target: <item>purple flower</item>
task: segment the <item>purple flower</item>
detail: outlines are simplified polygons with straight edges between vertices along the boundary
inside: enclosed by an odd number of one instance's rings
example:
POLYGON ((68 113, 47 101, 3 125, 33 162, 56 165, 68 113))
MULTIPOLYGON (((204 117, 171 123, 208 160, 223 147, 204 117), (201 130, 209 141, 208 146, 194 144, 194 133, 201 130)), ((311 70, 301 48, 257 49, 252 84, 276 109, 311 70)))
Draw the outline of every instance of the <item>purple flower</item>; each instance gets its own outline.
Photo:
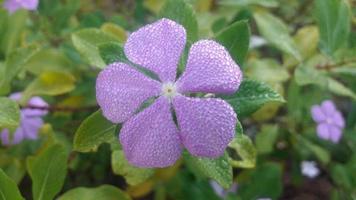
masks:
POLYGON ((8 10, 11 14, 12 13, 19 9, 34 10, 36 10, 38 5, 38 0, 5 0, 4 5, 3 3, 4 8, 8 10))
MULTIPOLYGON (((41 126, 42 128, 43 122, 41 117, 47 114, 47 111, 40 109, 25 108, 20 111, 20 124, 14 133, 12 138, 10 138, 9 130, 5 129, 0 132, 0 137, 3 145, 7 146, 12 145, 19 144, 22 140, 27 139, 33 140, 37 139, 38 135, 38 131, 41 126)), ((39 97, 34 97, 29 100, 28 105, 42 107, 46 107, 49 105, 39 97)), ((13 93, 9 98, 15 101, 19 101, 21 98, 21 93, 13 93)))
POLYGON ((313 120, 318 124, 317 129, 317 135, 321 138, 325 140, 329 140, 335 143, 338 143, 341 138, 342 134, 342 130, 345 126, 345 124, 344 119, 342 115, 336 108, 334 104, 331 100, 324 100, 321 105, 316 105, 312 106, 311 111, 313 120))
POLYGON ((213 98, 200 98, 188 97, 187 94, 200 92, 210 93, 232 94, 237 90, 242 79, 242 74, 238 65, 234 62, 225 48, 213 40, 202 40, 195 43, 191 46, 185 71, 180 78, 176 81, 176 70, 186 42, 186 33, 184 28, 179 24, 168 19, 162 19, 138 30, 130 35, 124 47, 125 54, 129 60, 158 74, 160 81, 149 78, 128 64, 118 62, 110 65, 99 74, 96 83, 96 97, 105 117, 115 123, 123 123, 119 138, 128 161, 132 164, 139 167, 164 167, 172 165, 180 157, 183 145, 192 155, 213 158, 222 155, 227 145, 234 137, 237 118, 233 108, 226 102, 221 99, 213 98), (151 105, 140 112, 135 114, 145 100, 158 97, 151 105), (174 109, 178 128, 171 113, 174 109))

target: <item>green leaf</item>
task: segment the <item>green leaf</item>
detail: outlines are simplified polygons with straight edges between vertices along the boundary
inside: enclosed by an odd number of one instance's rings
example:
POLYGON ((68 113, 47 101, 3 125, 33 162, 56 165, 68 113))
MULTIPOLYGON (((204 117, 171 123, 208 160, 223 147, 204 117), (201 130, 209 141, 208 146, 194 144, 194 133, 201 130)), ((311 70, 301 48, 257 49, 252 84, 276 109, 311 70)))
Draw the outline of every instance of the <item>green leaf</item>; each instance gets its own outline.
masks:
POLYGON ((75 151, 84 152, 96 151, 96 150, 102 143, 107 142, 111 142, 115 140, 116 125, 107 120, 102 114, 100 109, 94 113, 84 120, 76 132, 74 138, 74 142, 73 146, 75 151))
POLYGON ((251 172, 247 171, 242 173, 241 175, 246 177, 244 183, 243 181, 239 182, 239 186, 238 193, 242 200, 256 199, 259 197, 267 197, 273 199, 279 199, 278 197, 281 195, 283 190, 282 177, 283 174, 281 165, 274 163, 265 163, 258 167, 251 172), (246 176, 247 173, 247 178, 246 176))
POLYGON ((230 96, 223 96, 223 99, 227 101, 234 109, 239 117, 246 117, 255 112, 265 104, 268 102, 285 102, 284 98, 279 94, 270 88, 270 87, 263 83, 252 80, 247 79, 242 82, 238 91, 234 95, 230 96))
POLYGON ((154 170, 152 169, 144 168, 140 168, 133 166, 129 163, 125 157, 124 152, 120 150, 117 150, 112 152, 112 168, 114 173, 123 176, 128 184, 131 185, 137 185, 144 182, 154 174, 154 170))
POLYGON ((207 158, 197 157, 191 155, 187 152, 183 152, 185 153, 183 154, 185 162, 190 169, 199 177, 205 177, 214 179, 217 182, 223 187, 227 189, 231 186, 233 177, 232 170, 232 168, 228 161, 228 154, 226 153, 222 156, 218 158, 214 159, 207 158))
POLYGON ((274 147, 275 142, 278 136, 278 126, 276 125, 263 125, 262 128, 261 132, 259 132, 256 136, 255 140, 258 153, 262 154, 266 154, 272 152, 274 147))
POLYGON ((94 188, 89 188, 81 187, 70 190, 58 198, 58 200, 117 200, 131 200, 131 198, 125 193, 118 188, 115 187, 110 185, 104 185, 94 188))
POLYGON ((22 197, 20 192, 15 182, 7 176, 1 168, 0 169, 0 200, 23 200, 24 198, 22 197))
POLYGON ((350 32, 351 22, 351 16, 350 9, 345 0, 315 0, 315 15, 318 22, 320 35, 320 46, 322 50, 326 53, 330 55, 332 54, 346 43, 348 36, 350 32))
POLYGON ((272 45, 284 52, 293 56, 298 60, 301 60, 301 56, 296 45, 294 41, 289 34, 289 31, 287 25, 280 19, 266 12, 256 12, 254 15, 260 34, 272 45))
POLYGON ((243 65, 247 52, 248 52, 250 36, 250 30, 247 21, 238 21, 219 32, 215 37, 217 41, 227 48, 227 49, 230 53, 232 57, 238 64, 243 65))
POLYGON ((276 7, 278 6, 278 2, 275 0, 222 0, 218 1, 218 5, 219 4, 227 6, 237 6, 241 7, 248 6, 257 6, 272 7, 276 7))
POLYGON ((128 59, 126 57, 123 49, 120 43, 115 42, 111 42, 109 43, 105 43, 98 46, 99 52, 101 57, 107 65, 115 62, 127 62, 128 59))
POLYGON ((109 23, 106 23, 101 26, 101 30, 107 33, 116 38, 119 42, 124 43, 126 41, 127 37, 125 29, 118 25, 113 23, 107 22, 109 23))
POLYGON ((350 89, 345 86, 339 82, 331 78, 328 78, 328 87, 330 91, 338 95, 349 97, 350 97, 354 100, 356 100, 356 94, 350 89))
POLYGON ((248 63, 248 68, 246 68, 245 73, 246 76, 252 79, 261 81, 272 85, 276 83, 279 83, 284 82, 288 80, 290 76, 287 69, 278 63, 276 60, 272 59, 250 59, 248 63))
POLYGON ((160 12, 160 16, 166 18, 168 18, 182 25, 183 25, 187 32, 187 39, 188 43, 192 43, 198 39, 198 23, 194 12, 192 6, 187 3, 183 0, 167 0, 165 5, 163 7, 160 12))
POLYGON ((3 74, 6 76, 4 78, 0 80, 0 88, 1 88, 10 83, 11 80, 20 73, 24 66, 28 61, 37 51, 38 50, 36 46, 31 45, 25 48, 19 48, 10 53, 6 58, 5 67, 3 70, 3 74))
POLYGON ((114 37, 98 29, 92 28, 87 28, 89 29, 84 29, 79 31, 72 34, 72 41, 75 47, 80 54, 86 59, 88 63, 96 67, 103 68, 107 65, 105 63, 100 56, 98 46, 101 44, 111 42, 117 42, 118 40, 114 37))
POLYGON ((16 129, 18 127, 20 118, 20 113, 18 104, 14 101, 8 98, 2 97, 0 97, 0 130, 2 130, 4 128, 8 128, 12 130, 16 129))
POLYGON ((72 68, 73 64, 71 62, 65 55, 65 54, 53 48, 45 48, 47 49, 42 49, 32 56, 28 61, 25 66, 25 69, 37 75, 41 74, 43 72, 55 71, 60 72, 70 72, 72 68))
POLYGON ((49 147, 36 156, 32 156, 27 159, 27 169, 32 180, 32 187, 33 199, 40 200, 50 200, 54 199, 55 195, 60 192, 64 182, 66 176, 67 170, 67 155, 66 150, 61 144, 56 144, 49 147))
MULTIPOLYGON (((301 145, 305 146, 308 149, 324 164, 326 164, 330 162, 330 153, 326 150, 318 145, 311 142, 300 135, 299 134, 297 138, 301 141, 301 145)), ((296 147, 299 148, 299 147, 300 146, 296 147)))
POLYGON ((314 66, 310 66, 306 64, 300 64, 296 69, 294 75, 296 83, 301 86, 306 85, 313 84, 318 85, 322 87, 326 87, 328 83, 327 78, 324 74, 314 68, 314 66))
MULTIPOLYGON (((5 54, 5 55, 9 55, 18 45, 20 41, 21 37, 21 34, 25 27, 26 21, 28 18, 28 12, 24 10, 18 10, 18 11, 12 14, 11 16, 7 17, 7 21, 4 23, 7 24, 3 38, 0 38, 2 41, 1 45, 2 44, 1 48, 5 54)), ((2 26, 1 29, 3 28, 2 26)))
POLYGON ((232 142, 230 142, 229 147, 236 151, 236 153, 240 156, 241 160, 230 159, 230 163, 233 167, 246 168, 251 168, 255 167, 256 159, 256 150, 250 138, 247 136, 243 134, 237 134, 235 138, 234 138, 232 142))
POLYGON ((23 93, 22 101, 24 102, 29 98, 34 95, 49 95, 53 96, 63 94, 72 91, 75 87, 75 78, 71 74, 62 72, 45 72, 40 75, 34 80, 30 83, 23 93))

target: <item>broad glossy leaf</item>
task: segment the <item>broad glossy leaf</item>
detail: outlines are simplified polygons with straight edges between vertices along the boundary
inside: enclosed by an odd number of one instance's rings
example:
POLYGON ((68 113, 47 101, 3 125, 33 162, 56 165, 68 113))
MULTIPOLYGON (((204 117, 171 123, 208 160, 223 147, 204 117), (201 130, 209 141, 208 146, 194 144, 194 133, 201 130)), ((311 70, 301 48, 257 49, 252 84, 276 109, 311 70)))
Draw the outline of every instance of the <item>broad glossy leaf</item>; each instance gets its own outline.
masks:
POLYGON ((23 200, 24 198, 22 197, 20 192, 15 182, 8 177, 0 167, 0 200, 23 200))
POLYGON ((125 157, 124 152, 121 150, 117 150, 112 153, 112 168, 115 174, 117 174, 123 176, 128 184, 132 185, 136 185, 141 183, 145 181, 149 178, 154 174, 154 170, 152 169, 144 168, 140 168, 130 165, 125 157))
POLYGON ((27 159, 27 168, 32 181, 32 187, 33 199, 40 200, 50 200, 54 199, 55 195, 60 191, 64 183, 67 171, 67 153, 65 148, 60 144, 54 144, 46 149, 36 156, 32 156, 27 159))
POLYGON ((125 193, 118 188, 110 185, 103 185, 95 188, 91 188, 79 187, 68 191, 64 194, 57 199, 59 200, 117 200, 131 200, 131 198, 125 193))
POLYGON ((232 140, 234 141, 230 142, 229 147, 233 149, 239 156, 241 160, 230 159, 230 163, 233 167, 246 168, 251 168, 255 167, 256 159, 256 150, 250 138, 247 136, 243 134, 236 134, 236 137, 232 140))
POLYGON ((291 37, 287 26, 282 20, 266 12, 256 12, 254 15, 260 34, 272 45, 284 52, 293 56, 298 60, 302 59, 299 51, 294 41, 291 37))
POLYGON ((351 15, 349 6, 347 5, 347 1, 341 0, 315 0, 315 15, 318 22, 320 33, 320 46, 323 51, 328 54, 332 54, 346 43, 348 36, 350 32, 351 22, 350 24, 351 15))
POLYGON ((8 128, 14 130, 19 124, 20 116, 20 112, 18 104, 14 101, 8 98, 4 97, 0 97, 0 130, 2 130, 4 128, 8 128))
POLYGON ((103 68, 107 65, 105 63, 100 56, 98 48, 98 45, 105 43, 118 41, 117 39, 109 34, 108 34, 101 30, 93 28, 91 28, 87 29, 81 30, 72 34, 72 41, 74 45, 77 50, 88 62, 90 64, 96 67, 103 68))
POLYGON ((62 72, 45 72, 40 74, 37 78, 30 83, 23 93, 23 99, 27 99, 31 96, 36 95, 49 95, 53 96, 63 94, 69 92, 73 90, 75 86, 75 78, 71 74, 62 72))
POLYGON ((219 32, 215 37, 215 39, 225 47, 230 53, 232 57, 238 64, 243 65, 249 46, 250 34, 250 30, 247 21, 238 21, 219 32))
POLYGON ((163 17, 171 19, 184 26, 187 32, 187 40, 190 44, 197 40, 198 36, 198 25, 196 17, 192 7, 187 3, 183 0, 166 0, 165 4, 162 8, 159 15, 163 17))
POLYGON ((237 116, 240 118, 246 117, 253 113, 263 106, 266 102, 281 102, 281 103, 285 102, 284 98, 265 84, 257 81, 245 79, 240 86, 239 90, 235 94, 231 96, 223 96, 223 99, 227 101, 234 109, 237 113, 237 116))
POLYGON ((196 157, 191 155, 187 152, 184 152, 183 157, 184 155, 185 162, 190 169, 199 177, 205 177, 214 179, 217 182, 223 187, 227 189, 231 186, 233 177, 231 164, 230 166, 229 161, 229 159, 227 153, 226 153, 222 156, 218 158, 212 159, 208 158, 196 157))
POLYGON ((97 148, 103 143, 107 142, 111 142, 115 140, 115 133, 117 125, 114 124, 109 121, 102 115, 101 110, 94 113, 84 120, 76 132, 74 138, 74 142, 73 146, 75 151, 84 152, 96 151, 97 148))
POLYGON ((110 42, 108 43, 102 44, 98 46, 99 52, 101 57, 104 61, 106 64, 110 64, 114 62, 125 62, 128 60, 125 55, 123 48, 120 44, 121 43, 114 42, 110 42))

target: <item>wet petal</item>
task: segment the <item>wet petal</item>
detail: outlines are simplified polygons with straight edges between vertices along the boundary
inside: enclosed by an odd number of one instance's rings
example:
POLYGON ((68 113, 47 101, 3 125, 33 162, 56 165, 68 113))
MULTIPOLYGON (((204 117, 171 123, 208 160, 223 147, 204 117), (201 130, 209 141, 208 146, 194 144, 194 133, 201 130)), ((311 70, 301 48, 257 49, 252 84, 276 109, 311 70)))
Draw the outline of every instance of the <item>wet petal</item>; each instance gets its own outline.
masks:
POLYGON ((115 123, 120 123, 126 121, 140 106, 143 102, 151 97, 156 96, 161 93, 160 83, 147 77, 128 65, 123 63, 113 63, 103 70, 98 76, 96 83, 96 95, 97 101, 101 108, 105 117, 115 123))
POLYGON ((184 93, 187 92, 196 92, 217 93, 230 94, 236 92, 242 80, 242 73, 239 67, 231 57, 226 49, 221 45, 211 40, 201 40, 192 45, 190 50, 186 68, 184 73, 179 79, 177 84, 180 92, 184 93))
POLYGON ((124 48, 127 58, 133 62, 151 70, 157 74, 163 82, 170 81, 175 81, 176 75, 176 71, 178 63, 186 42, 186 33, 184 27, 177 23, 168 19, 162 19, 154 23, 147 25, 132 33, 129 37, 124 48))
POLYGON ((336 108, 334 104, 331 100, 326 100, 322 102, 321 107, 323 111, 328 117, 333 116, 333 115, 336 110, 336 108))
POLYGON ((344 119, 342 115, 339 111, 336 111, 333 116, 333 123, 338 126, 338 127, 343 128, 345 127, 345 123, 344 119))
POLYGON ((314 105, 313 107, 312 105, 311 111, 312 117, 314 121, 318 123, 322 122, 326 120, 326 117, 322 110, 320 106, 316 105, 314 105))
POLYGON ((329 125, 330 140, 334 143, 338 143, 340 140, 342 135, 342 131, 341 128, 333 125, 329 125))
POLYGON ((43 125, 43 121, 41 118, 37 117, 33 118, 24 118, 22 124, 22 126, 24 134, 24 138, 29 139, 30 139, 34 140, 38 138, 38 134, 39 130, 42 126, 43 125))
POLYGON ((158 167, 166 167, 174 164, 181 154, 181 145, 178 133, 178 130, 173 120, 168 100, 164 97, 159 97, 153 104, 124 123, 120 133, 120 141, 128 161, 132 164, 139 167, 147 167, 151 168, 158 167))
POLYGON ((317 128, 317 133, 318 137, 322 139, 327 140, 330 138, 329 127, 330 126, 326 123, 322 123, 318 125, 317 128))
POLYGON ((207 157, 217 157, 223 154, 225 149, 230 141, 233 139, 235 132, 235 127, 237 119, 235 112, 230 105, 221 99, 211 98, 202 99, 196 98, 192 98, 181 96, 176 96, 173 101, 178 123, 180 130, 180 134, 182 142, 192 155, 207 157))

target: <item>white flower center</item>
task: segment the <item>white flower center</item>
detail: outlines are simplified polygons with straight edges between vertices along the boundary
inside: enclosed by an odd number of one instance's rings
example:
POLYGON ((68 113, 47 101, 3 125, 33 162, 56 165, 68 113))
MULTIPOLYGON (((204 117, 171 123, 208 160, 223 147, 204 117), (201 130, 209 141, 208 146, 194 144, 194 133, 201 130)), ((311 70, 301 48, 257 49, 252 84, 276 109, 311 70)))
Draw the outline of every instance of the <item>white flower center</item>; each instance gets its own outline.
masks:
POLYGON ((162 95, 170 99, 171 99, 177 95, 178 94, 176 85, 175 84, 171 82, 167 82, 162 85, 162 95))

